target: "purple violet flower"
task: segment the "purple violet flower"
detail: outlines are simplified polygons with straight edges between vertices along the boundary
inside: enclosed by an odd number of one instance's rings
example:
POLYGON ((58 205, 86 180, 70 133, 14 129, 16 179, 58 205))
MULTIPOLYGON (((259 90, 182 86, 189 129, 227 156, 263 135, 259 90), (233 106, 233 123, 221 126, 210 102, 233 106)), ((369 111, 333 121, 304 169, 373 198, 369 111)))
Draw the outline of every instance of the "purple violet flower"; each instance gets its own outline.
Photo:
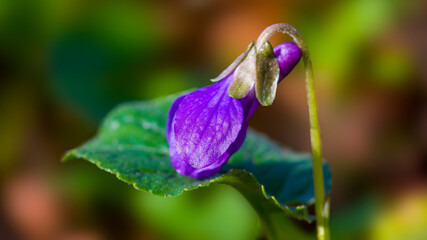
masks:
MULTIPOLYGON (((239 149, 245 139, 249 119, 256 109, 260 104, 256 97, 255 87, 252 87, 246 95, 240 99, 236 99, 229 96, 228 91, 229 86, 233 83, 235 70, 221 80, 209 86, 204 87, 193 92, 181 96, 176 99, 170 108, 167 126, 167 139, 169 143, 171 162, 178 173, 196 178, 207 178, 219 172, 224 164, 228 161, 229 157, 239 149)), ((296 65, 299 61, 302 55, 301 51, 295 43, 291 42, 287 42, 281 44, 274 48, 274 54, 278 62, 280 70, 279 80, 283 79, 296 65)))

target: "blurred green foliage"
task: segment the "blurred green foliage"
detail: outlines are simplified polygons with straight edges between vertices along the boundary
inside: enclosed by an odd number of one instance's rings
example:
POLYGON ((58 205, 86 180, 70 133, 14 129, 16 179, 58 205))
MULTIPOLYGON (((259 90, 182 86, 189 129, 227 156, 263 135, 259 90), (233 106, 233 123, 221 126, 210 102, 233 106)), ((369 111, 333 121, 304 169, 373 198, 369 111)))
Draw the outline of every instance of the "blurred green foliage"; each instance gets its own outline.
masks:
POLYGON ((233 189, 229 187, 217 185, 178 197, 172 198, 162 198, 149 194, 142 194, 135 202, 135 208, 140 217, 163 236, 167 239, 186 239, 190 240, 203 239, 220 239, 239 240, 252 239, 258 234, 259 228, 256 215, 244 198, 233 189), (166 231, 165 226, 168 226, 166 231))

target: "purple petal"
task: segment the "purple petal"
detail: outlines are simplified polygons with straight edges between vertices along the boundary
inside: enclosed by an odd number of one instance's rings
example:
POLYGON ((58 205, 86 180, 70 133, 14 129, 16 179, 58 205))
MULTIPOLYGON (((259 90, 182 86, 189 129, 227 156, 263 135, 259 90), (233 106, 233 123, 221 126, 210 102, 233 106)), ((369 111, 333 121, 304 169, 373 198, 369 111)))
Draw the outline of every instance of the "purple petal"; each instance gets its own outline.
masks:
POLYGON ((169 111, 167 124, 166 129, 166 136, 169 143, 171 138, 170 138, 172 126, 173 121, 176 111, 177 111, 180 104, 184 98, 188 94, 184 94, 176 99, 175 100, 172 104, 169 111))
POLYGON ((198 90, 189 94, 183 98, 174 116, 171 132, 173 132, 173 136, 175 141, 176 152, 180 158, 187 164, 196 169, 206 168, 218 160, 228 149, 231 144, 235 141, 240 131, 243 120, 243 108, 239 100, 229 97, 227 93, 228 83, 224 80, 215 84, 198 90))
POLYGON ((185 162, 180 159, 178 155, 174 155, 174 157, 171 156, 171 162, 173 166, 179 174, 190 176, 196 178, 206 178, 211 176, 219 172, 230 156, 230 154, 226 153, 224 155, 220 157, 217 161, 206 167, 199 169, 194 168, 185 162))
MULTIPOLYGON (((219 158, 213 163, 209 166, 199 169, 194 168, 181 159, 176 150, 175 141, 175 135, 173 130, 172 132, 172 124, 175 118, 175 114, 178 109, 179 105, 182 101, 187 95, 183 95, 176 99, 170 108, 169 117, 167 125, 167 139, 169 143, 169 148, 172 166, 176 169, 178 173, 196 178, 205 178, 213 175, 219 172, 230 156, 233 153, 240 147, 241 143, 240 144, 235 151, 231 153, 227 151, 219 158)), ((236 142, 233 144, 234 146, 236 142)))
POLYGON ((291 42, 286 42, 279 45, 274 48, 274 53, 278 61, 280 69, 280 74, 279 81, 289 74, 299 61, 302 55, 302 51, 300 49, 295 43, 291 42))

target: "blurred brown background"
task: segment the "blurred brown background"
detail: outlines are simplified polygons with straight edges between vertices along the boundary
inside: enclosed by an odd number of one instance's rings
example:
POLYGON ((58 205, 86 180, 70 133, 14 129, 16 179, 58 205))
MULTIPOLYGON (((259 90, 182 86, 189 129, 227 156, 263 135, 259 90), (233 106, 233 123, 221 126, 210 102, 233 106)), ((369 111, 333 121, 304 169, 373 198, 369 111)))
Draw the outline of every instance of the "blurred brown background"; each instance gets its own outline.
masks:
MULTIPOLYGON (((205 85, 231 63, 264 28, 278 22, 287 22, 300 30, 308 44, 312 57, 317 86, 324 156, 329 161, 333 175, 331 222, 333 239, 427 239, 427 2, 420 0, 277 1, 207 0, 114 1, 52 0, 0 0, 0 239, 255 239, 262 238, 256 216, 242 197, 226 186, 218 186, 172 199, 162 199, 140 192, 85 162, 60 163, 61 154, 93 136, 100 121, 113 106, 123 101, 151 98, 205 85)), ((249 124, 286 146, 298 151, 309 151, 309 132, 302 63, 280 84, 276 101, 271 107, 258 109, 249 124)), ((272 38, 273 46, 290 38, 278 35, 272 38)), ((310 232, 313 226, 304 226, 310 232)))

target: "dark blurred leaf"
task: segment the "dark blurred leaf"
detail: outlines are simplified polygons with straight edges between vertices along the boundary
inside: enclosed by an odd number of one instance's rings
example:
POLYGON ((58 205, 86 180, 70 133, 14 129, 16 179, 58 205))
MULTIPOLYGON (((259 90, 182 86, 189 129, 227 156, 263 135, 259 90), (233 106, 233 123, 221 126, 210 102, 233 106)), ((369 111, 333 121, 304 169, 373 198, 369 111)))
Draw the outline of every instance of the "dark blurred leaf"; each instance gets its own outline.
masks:
MULTIPOLYGON (((259 214, 267 214, 281 212, 300 219, 311 220, 305 205, 313 202, 313 193, 311 160, 309 154, 297 154, 290 151, 284 151, 276 144, 263 135, 250 130, 242 147, 229 161, 222 173, 207 179, 196 179, 178 174, 169 162, 168 144, 165 137, 165 129, 169 108, 174 99, 180 95, 173 95, 155 100, 123 104, 111 112, 104 121, 96 137, 84 145, 67 153, 64 157, 64 161, 80 158, 85 159, 95 164, 100 168, 114 174, 120 179, 132 185, 137 189, 147 191, 160 196, 176 196, 184 192, 218 183, 226 184, 234 187, 247 199, 259 214)), ((325 173, 326 191, 329 192, 331 175, 326 164, 324 166, 325 173)))
MULTIPOLYGON (((158 72, 158 62, 163 62, 162 53, 165 43, 165 39, 153 24, 153 8, 151 4, 135 2, 119 2, 115 1, 103 4, 99 6, 87 9, 79 13, 79 18, 51 37, 48 43, 47 55, 50 86, 52 92, 57 99, 64 101, 72 107, 99 123, 102 118, 112 107, 121 102, 146 97, 143 86, 149 81, 148 77, 158 72)), ((163 82, 155 82, 160 86, 163 82)))

